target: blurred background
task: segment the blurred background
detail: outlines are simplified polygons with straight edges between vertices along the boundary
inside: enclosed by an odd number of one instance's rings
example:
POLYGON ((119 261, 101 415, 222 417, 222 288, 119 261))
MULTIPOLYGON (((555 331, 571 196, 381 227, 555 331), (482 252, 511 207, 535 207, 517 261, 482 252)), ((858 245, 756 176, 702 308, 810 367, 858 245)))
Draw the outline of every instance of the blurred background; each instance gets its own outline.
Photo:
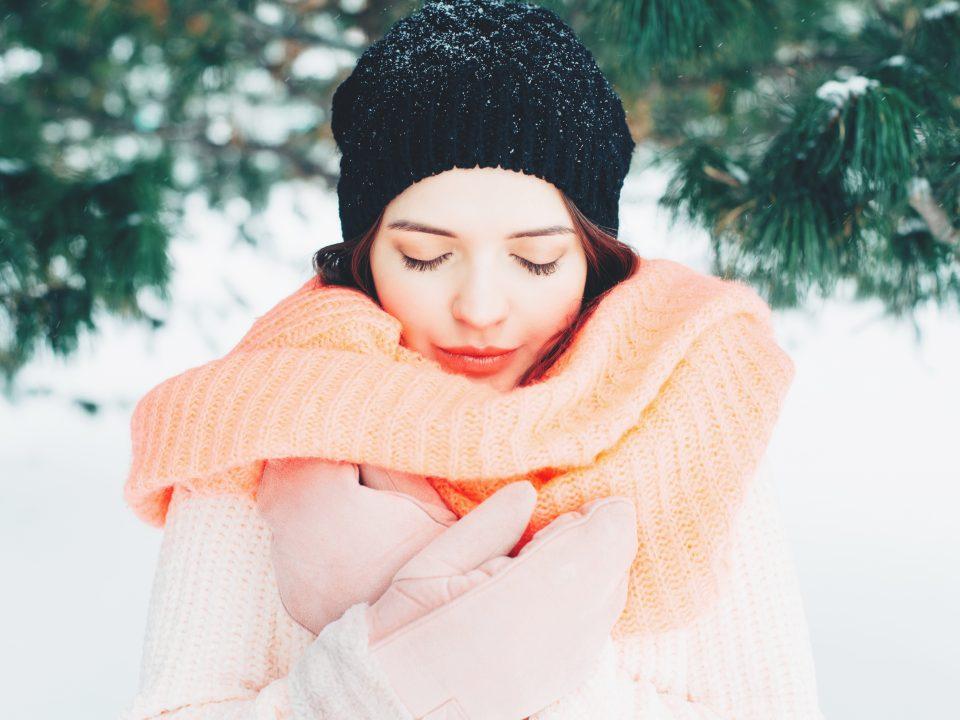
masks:
MULTIPOLYGON (((797 374, 767 453, 800 577, 825 713, 830 719, 947 716, 957 713, 951 688, 960 674, 958 549, 960 350, 960 2, 734 0, 545 0, 576 30, 621 95, 638 149, 621 198, 621 237, 646 257, 664 257, 753 286, 773 306, 778 339, 797 364, 797 374)), ((7 589, 0 600, 4 718, 112 717, 134 695, 160 531, 140 523, 121 500, 130 458, 129 421, 135 402, 161 380, 226 353, 259 315, 311 276, 310 254, 340 238, 335 188, 339 161, 328 123, 331 95, 366 46, 422 3, 375 0, 4 1, 0 7, 0 484, 0 555, 7 589)))

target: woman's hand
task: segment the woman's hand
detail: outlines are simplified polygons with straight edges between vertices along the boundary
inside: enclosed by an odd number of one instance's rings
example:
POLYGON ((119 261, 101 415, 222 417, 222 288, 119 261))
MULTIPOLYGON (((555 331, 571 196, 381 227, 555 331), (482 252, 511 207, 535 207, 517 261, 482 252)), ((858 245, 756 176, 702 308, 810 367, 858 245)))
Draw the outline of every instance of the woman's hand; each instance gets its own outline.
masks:
POLYGON ((418 484, 415 476, 384 471, 378 468, 312 458, 288 458, 266 461, 257 496, 258 510, 273 532, 271 551, 281 601, 292 618, 315 634, 357 602, 373 602, 384 593, 398 569, 456 519, 424 480, 418 484), (365 478, 382 487, 397 487, 403 490, 376 489, 359 484, 361 469, 365 478))
POLYGON ((625 604, 629 569, 637 550, 636 517, 632 500, 615 497, 588 502, 579 511, 565 513, 534 535, 514 559, 507 555, 524 532, 536 502, 536 492, 529 482, 517 482, 503 487, 431 542, 400 569, 385 593, 367 611, 372 656, 385 671, 399 697, 415 718, 463 718, 471 720, 516 720, 541 710, 587 680, 625 604))
MULTIPOLYGON (((536 492, 529 482, 512 483, 496 492, 458 522, 452 513, 441 522, 432 515, 443 516, 434 496, 361 486, 357 465, 295 457, 266 463, 257 497, 258 509, 273 530, 272 553, 282 603, 296 621, 316 634, 356 602, 367 602, 372 655, 386 670, 398 693, 416 717, 447 717, 434 708, 460 709, 463 718, 523 718, 543 708, 585 680, 625 603, 629 567, 637 550, 633 503, 623 498, 606 498, 585 504, 579 511, 565 513, 537 533, 513 559, 507 555, 520 540, 536 502, 536 492)), ((417 477, 384 473, 362 466, 370 482, 381 487, 406 487, 401 482, 417 482, 417 477)))

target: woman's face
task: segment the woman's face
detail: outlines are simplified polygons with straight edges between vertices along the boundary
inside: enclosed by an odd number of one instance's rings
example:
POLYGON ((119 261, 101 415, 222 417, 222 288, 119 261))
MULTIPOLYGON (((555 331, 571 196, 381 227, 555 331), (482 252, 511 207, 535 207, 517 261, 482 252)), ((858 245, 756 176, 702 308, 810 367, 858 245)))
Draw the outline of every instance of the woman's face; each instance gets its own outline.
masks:
POLYGON ((456 168, 420 180, 393 199, 387 207, 369 253, 373 280, 382 308, 402 322, 402 344, 439 363, 446 371, 461 374, 504 391, 514 388, 525 371, 579 312, 587 275, 586 257, 557 187, 537 177, 502 168, 476 167, 470 169, 456 168), (481 364, 443 351, 462 348, 512 350, 494 364, 481 364))

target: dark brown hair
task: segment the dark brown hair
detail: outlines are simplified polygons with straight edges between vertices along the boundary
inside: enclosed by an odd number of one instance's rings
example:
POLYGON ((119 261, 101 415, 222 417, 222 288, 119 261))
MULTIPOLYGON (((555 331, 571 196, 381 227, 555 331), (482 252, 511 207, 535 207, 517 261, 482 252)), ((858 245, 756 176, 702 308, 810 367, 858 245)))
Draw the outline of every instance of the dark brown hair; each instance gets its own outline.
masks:
MULTIPOLYGON (((538 381, 563 353, 604 296, 616 285, 634 274, 643 260, 634 249, 589 220, 563 192, 558 191, 571 217, 586 257, 588 269, 580 311, 573 321, 557 334, 557 338, 524 373, 518 382, 519 387, 538 381)), ((322 284, 351 287, 362 292, 380 304, 374 285, 368 254, 383 218, 382 211, 372 226, 358 237, 321 248, 313 255, 313 267, 322 284)))

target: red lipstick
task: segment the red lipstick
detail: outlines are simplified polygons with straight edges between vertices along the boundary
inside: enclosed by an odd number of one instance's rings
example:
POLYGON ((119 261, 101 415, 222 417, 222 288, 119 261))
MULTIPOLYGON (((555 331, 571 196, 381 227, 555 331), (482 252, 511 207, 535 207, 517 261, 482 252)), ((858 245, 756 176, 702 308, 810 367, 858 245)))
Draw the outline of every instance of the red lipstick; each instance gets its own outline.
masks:
POLYGON ((471 346, 445 347, 436 346, 440 349, 449 353, 482 357, 499 355, 512 352, 512 349, 489 346, 483 348, 479 348, 471 346))
POLYGON ((512 360, 517 348, 510 349, 491 346, 480 348, 469 346, 463 346, 444 348, 439 346, 435 346, 439 352, 440 357, 444 364, 454 371, 459 372, 484 375, 496 373, 512 360))

